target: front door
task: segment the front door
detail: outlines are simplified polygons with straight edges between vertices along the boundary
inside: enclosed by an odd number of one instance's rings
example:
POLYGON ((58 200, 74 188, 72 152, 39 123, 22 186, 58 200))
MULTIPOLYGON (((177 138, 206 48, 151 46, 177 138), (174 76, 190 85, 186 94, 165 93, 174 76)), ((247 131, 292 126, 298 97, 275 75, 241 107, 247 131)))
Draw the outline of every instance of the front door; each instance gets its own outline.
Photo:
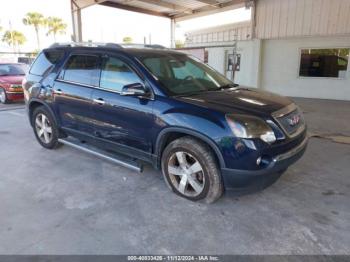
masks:
POLYGON ((154 119, 152 110, 153 104, 153 100, 146 98, 142 98, 131 96, 125 96, 121 95, 122 88, 126 85, 136 83, 144 83, 142 76, 135 71, 129 61, 124 58, 111 56, 103 58, 99 88, 95 89, 92 95, 93 102, 92 105, 92 112, 94 120, 96 137, 107 142, 111 150, 124 151, 128 154, 139 154, 138 157, 151 153, 151 135, 154 119))
POLYGON ((100 71, 100 59, 98 55, 74 54, 69 57, 65 65, 54 84, 53 88, 54 92, 55 109, 62 127, 69 130, 93 135, 93 126, 91 122, 91 109, 93 88, 98 84, 98 79, 100 71))

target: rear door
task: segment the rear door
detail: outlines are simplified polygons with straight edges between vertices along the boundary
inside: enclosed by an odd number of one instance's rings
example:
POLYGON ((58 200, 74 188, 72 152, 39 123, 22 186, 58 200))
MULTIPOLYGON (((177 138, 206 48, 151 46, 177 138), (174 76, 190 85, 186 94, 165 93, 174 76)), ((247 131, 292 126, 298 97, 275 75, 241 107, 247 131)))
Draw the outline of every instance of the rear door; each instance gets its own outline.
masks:
POLYGON ((147 87, 146 81, 129 60, 121 56, 116 56, 104 56, 102 63, 101 77, 99 87, 95 89, 92 96, 93 100, 92 108, 95 127, 95 133, 98 139, 108 142, 105 144, 113 149, 128 153, 132 152, 139 153, 138 158, 149 155, 151 151, 151 134, 154 122, 153 109, 153 102, 152 98, 142 98, 135 96, 125 96, 121 95, 122 87, 129 84, 142 83, 147 87))
POLYGON ((56 113, 58 115, 62 128, 79 133, 92 135, 93 131, 91 120, 91 102, 93 88, 98 85, 98 81, 100 72, 100 57, 98 54, 72 53, 69 57, 54 84, 54 101, 56 113))

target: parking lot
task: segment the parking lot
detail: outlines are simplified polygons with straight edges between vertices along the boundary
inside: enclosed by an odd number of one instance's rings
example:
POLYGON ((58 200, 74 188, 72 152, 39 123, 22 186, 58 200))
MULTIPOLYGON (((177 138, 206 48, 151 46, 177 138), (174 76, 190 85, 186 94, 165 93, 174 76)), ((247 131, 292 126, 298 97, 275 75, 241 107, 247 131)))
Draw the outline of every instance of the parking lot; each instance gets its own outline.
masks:
POLYGON ((234 254, 350 254, 350 146, 349 142, 350 132, 350 102, 325 100, 295 99, 305 112, 306 117, 312 137, 304 157, 287 171, 275 184, 261 192, 242 196, 227 192, 223 198, 211 205, 187 201, 170 192, 163 181, 160 173, 147 166, 141 175, 65 146, 53 151, 46 150, 37 143, 21 104, 0 106, 0 254, 234 254))

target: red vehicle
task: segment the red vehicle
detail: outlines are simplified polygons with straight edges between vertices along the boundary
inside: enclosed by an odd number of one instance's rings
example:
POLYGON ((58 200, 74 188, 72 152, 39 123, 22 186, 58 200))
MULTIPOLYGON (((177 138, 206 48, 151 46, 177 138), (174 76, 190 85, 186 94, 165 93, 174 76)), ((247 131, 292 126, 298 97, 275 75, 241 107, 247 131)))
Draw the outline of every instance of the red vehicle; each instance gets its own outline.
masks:
POLYGON ((14 63, 0 63, 0 103, 6 103, 10 101, 14 101, 23 100, 24 98, 23 94, 22 81, 24 77, 28 67, 24 64, 14 63))

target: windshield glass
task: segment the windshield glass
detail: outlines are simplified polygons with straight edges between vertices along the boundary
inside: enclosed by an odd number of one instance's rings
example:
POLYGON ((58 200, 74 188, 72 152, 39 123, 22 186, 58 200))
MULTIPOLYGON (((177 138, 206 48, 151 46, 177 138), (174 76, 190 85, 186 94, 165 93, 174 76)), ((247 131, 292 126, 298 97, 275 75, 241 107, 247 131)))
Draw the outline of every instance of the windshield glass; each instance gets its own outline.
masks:
POLYGON ((0 76, 12 76, 21 75, 25 75, 25 65, 17 64, 0 64, 0 76))
POLYGON ((139 58, 146 67, 164 87, 170 95, 183 95, 218 90, 222 88, 235 86, 232 82, 196 58, 188 56, 184 54, 173 54, 159 53, 157 54, 147 54, 140 57, 139 58))

